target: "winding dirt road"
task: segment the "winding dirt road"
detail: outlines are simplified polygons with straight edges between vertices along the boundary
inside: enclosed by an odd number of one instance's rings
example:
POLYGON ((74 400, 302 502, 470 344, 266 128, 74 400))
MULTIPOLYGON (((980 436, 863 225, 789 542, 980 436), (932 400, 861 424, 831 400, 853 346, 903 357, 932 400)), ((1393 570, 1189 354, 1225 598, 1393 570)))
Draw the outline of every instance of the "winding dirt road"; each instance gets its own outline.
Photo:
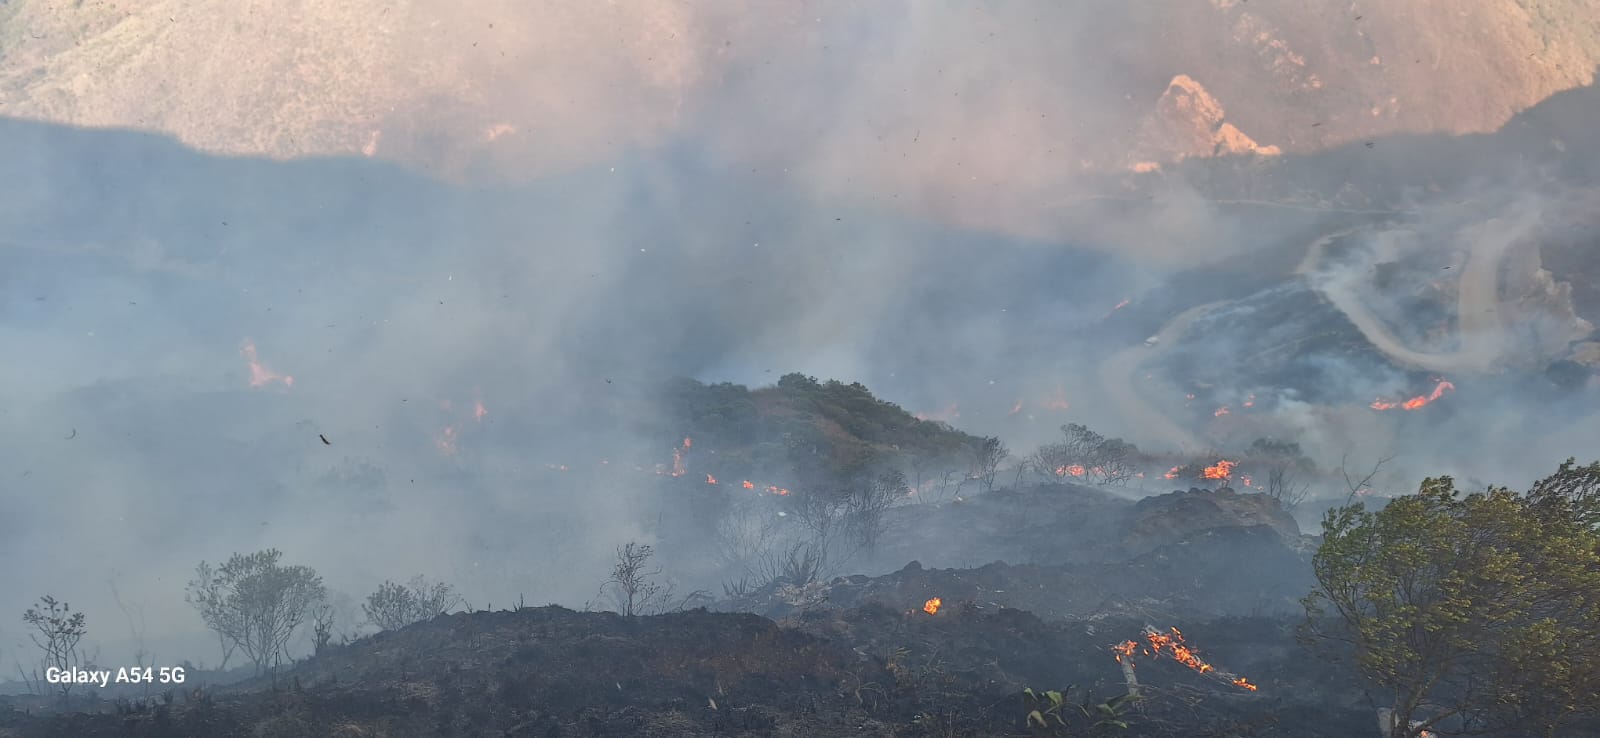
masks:
POLYGON ((1323 251, 1330 244, 1357 231, 1345 231, 1322 238, 1312 246, 1298 270, 1314 288, 1349 319, 1370 343, 1397 363, 1428 371, 1467 373, 1490 371, 1506 352, 1499 279, 1500 268, 1508 252, 1533 223, 1527 216, 1514 219, 1492 219, 1465 232, 1472 241, 1467 259, 1461 269, 1457 308, 1460 347, 1453 352, 1436 353, 1413 350, 1392 334, 1371 309, 1358 280, 1364 275, 1351 270, 1328 272, 1322 268, 1323 251))
MULTIPOLYGON (((1529 216, 1512 219, 1492 219, 1465 232, 1472 240, 1467 260, 1461 269, 1457 310, 1461 347, 1453 352, 1435 353, 1413 350, 1391 333, 1370 307, 1359 280, 1366 275, 1355 270, 1326 270, 1323 261, 1326 248, 1339 239, 1373 231, 1370 227, 1351 228, 1327 235, 1312 244, 1296 272, 1347 317, 1371 344, 1397 363, 1429 371, 1460 373, 1484 372, 1492 369, 1506 351, 1500 291, 1500 267, 1510 249, 1533 224, 1529 216)), ((1196 319, 1233 301, 1221 301, 1192 308, 1176 316, 1161 329, 1157 346, 1136 345, 1114 353, 1100 364, 1098 376, 1102 389, 1140 436, 1188 451, 1204 450, 1208 446, 1147 398, 1171 394, 1158 382, 1144 379, 1144 364, 1159 359, 1188 329, 1196 319)))
POLYGON ((1139 435, 1188 451, 1199 451, 1207 446, 1147 399, 1149 394, 1169 394, 1170 388, 1155 380, 1144 380, 1143 364, 1159 358, 1182 336, 1196 319, 1216 308, 1228 304, 1232 301, 1221 301, 1192 308, 1180 314, 1166 324, 1156 336, 1159 340, 1156 346, 1136 345, 1113 354, 1100 364, 1098 375, 1101 386, 1123 416, 1128 427, 1139 430, 1139 435))

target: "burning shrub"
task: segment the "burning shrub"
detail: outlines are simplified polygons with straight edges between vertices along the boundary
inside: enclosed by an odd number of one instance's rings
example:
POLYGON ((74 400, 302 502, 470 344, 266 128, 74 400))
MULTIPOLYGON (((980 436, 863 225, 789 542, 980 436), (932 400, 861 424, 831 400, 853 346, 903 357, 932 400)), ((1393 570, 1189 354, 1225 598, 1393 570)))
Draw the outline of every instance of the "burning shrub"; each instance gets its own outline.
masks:
POLYGON ((1031 456, 1031 464, 1037 473, 1052 481, 1074 480, 1103 485, 1125 485, 1135 474, 1135 462, 1139 452, 1136 446, 1119 438, 1107 438, 1079 424, 1070 424, 1062 427, 1064 442, 1043 445, 1031 456))
POLYGON ((385 581, 369 596, 362 608, 369 622, 381 630, 397 630, 413 623, 431 619, 461 604, 462 600, 455 592, 453 587, 443 582, 430 582, 419 574, 406 585, 385 581))

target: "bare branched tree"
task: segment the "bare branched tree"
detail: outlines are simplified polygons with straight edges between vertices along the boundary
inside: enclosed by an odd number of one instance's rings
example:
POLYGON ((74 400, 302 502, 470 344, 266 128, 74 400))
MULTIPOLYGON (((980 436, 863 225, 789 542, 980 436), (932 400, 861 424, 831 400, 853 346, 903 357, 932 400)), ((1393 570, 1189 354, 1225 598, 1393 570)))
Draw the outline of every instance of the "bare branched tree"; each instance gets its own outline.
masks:
POLYGON ((1348 490, 1347 497, 1344 504, 1348 506, 1358 497, 1364 495, 1363 490, 1371 491, 1371 483, 1379 474, 1384 466, 1395 458, 1393 455, 1384 456, 1378 459, 1367 473, 1359 479, 1354 478, 1348 469, 1348 461, 1349 453, 1347 452, 1341 456, 1340 470, 1348 490))
MULTIPOLYGON (((200 613, 207 626, 219 635, 224 644, 231 643, 245 652, 255 665, 257 674, 266 669, 276 670, 286 656, 287 645, 293 634, 312 612, 313 608, 325 600, 326 594, 321 578, 313 569, 303 566, 279 566, 282 553, 274 548, 247 555, 235 554, 215 570, 203 561, 197 568, 197 577, 188 584, 187 599, 200 613)), ((225 647, 224 664, 231 649, 225 647)))
POLYGON ((984 492, 992 491, 1000 466, 1010 455, 1009 450, 998 437, 985 437, 973 452, 972 472, 968 475, 977 480, 984 492))
POLYGON ((1126 485, 1134 476, 1138 450, 1136 446, 1118 438, 1107 438, 1080 424, 1068 424, 1061 429, 1065 437, 1062 442, 1042 445, 1030 458, 1031 465, 1037 474, 1050 481, 1077 480, 1100 485, 1126 485))
POLYGON ((1303 453, 1299 443, 1266 438, 1260 438, 1245 452, 1253 467, 1265 470, 1263 494, 1277 500, 1285 510, 1292 511, 1309 496, 1311 483, 1301 481, 1301 476, 1312 471, 1312 462, 1303 453))
POLYGON ((384 631, 400 629, 417 622, 429 620, 459 606, 462 601, 451 585, 438 581, 430 581, 419 575, 412 578, 406 586, 387 580, 368 597, 362 607, 369 623, 384 631))
POLYGON ((660 612, 671 594, 655 579, 661 572, 660 568, 650 569, 649 562, 654 553, 651 546, 629 542, 617 549, 616 560, 611 577, 602 585, 602 592, 608 591, 620 614, 629 617, 660 612))
MULTIPOLYGON (((36 605, 27 609, 23 616, 23 621, 35 630, 29 634, 32 641, 42 652, 41 669, 46 672, 52 669, 59 671, 69 671, 81 667, 86 660, 78 646, 86 631, 85 615, 81 612, 73 612, 67 603, 47 595, 40 598, 36 605)), ((69 679, 56 682, 56 688, 64 701, 68 698, 74 685, 69 679)), ((28 682, 35 684, 42 683, 41 674, 36 673, 28 682)))

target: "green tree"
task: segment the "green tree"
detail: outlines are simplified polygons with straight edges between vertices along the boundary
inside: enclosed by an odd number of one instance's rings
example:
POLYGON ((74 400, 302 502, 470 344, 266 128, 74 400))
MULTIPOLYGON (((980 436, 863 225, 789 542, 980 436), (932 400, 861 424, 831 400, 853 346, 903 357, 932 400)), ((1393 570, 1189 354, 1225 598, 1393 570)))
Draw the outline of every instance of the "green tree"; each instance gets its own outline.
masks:
POLYGON ((1578 468, 1569 462, 1525 496, 1500 487, 1462 496, 1448 477, 1425 480, 1418 493, 1398 498, 1374 513, 1358 503, 1328 511, 1323 523, 1324 542, 1312 561, 1319 586, 1306 600, 1308 638, 1352 657, 1364 675, 1385 691, 1392 705, 1393 738, 1410 738, 1439 732, 1549 735, 1574 721, 1593 717, 1600 688, 1600 533, 1595 524, 1600 506, 1600 465, 1578 468))

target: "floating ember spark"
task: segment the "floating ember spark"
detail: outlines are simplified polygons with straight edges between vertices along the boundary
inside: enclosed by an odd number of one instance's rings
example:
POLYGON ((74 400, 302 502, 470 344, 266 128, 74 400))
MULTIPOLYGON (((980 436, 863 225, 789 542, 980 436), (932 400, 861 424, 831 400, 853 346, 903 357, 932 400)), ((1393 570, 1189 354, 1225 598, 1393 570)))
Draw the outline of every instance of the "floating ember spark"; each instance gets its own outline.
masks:
POLYGON ((743 489, 754 489, 756 485, 752 482, 748 480, 744 480, 742 483, 743 489))
POLYGON ((1164 633, 1147 624, 1142 634, 1146 644, 1141 649, 1140 644, 1130 639, 1110 647, 1119 664, 1132 657, 1136 650, 1141 650, 1145 656, 1154 656, 1164 654, 1198 673, 1222 679, 1232 685, 1251 691, 1257 691, 1258 687, 1241 676, 1221 672, 1200 658, 1196 652, 1187 645, 1181 632, 1175 626, 1164 633))
POLYGON ((1371 403, 1370 407, 1375 410, 1384 411, 1400 408, 1405 410, 1412 411, 1419 409, 1441 398, 1446 391, 1455 391, 1455 386, 1447 380, 1439 379, 1435 388, 1430 395, 1419 395, 1403 402, 1388 401, 1380 398, 1371 403))
POLYGON ((252 340, 247 339, 241 350, 241 354, 247 361, 250 373, 250 378, 249 382, 251 387, 262 387, 280 381, 286 388, 292 387, 294 381, 292 376, 280 374, 272 371, 259 361, 256 347, 252 340))
POLYGON ((936 615, 942 605, 942 599, 939 597, 934 597, 924 602, 923 611, 930 615, 936 615))
POLYGON ((1227 406, 1220 406, 1214 413, 1214 417, 1219 417, 1226 416, 1231 414, 1231 409, 1227 406))
POLYGON ((1203 478, 1209 480, 1225 480, 1231 477, 1233 468, 1238 463, 1226 460, 1219 460, 1216 465, 1206 467, 1203 471, 1203 478))
POLYGON ((709 473, 705 475, 706 479, 706 483, 710 485, 716 485, 717 481, 714 476, 709 473))
POLYGON ((458 449, 459 425, 448 425, 443 428, 435 438, 435 445, 446 455, 454 456, 458 449))

